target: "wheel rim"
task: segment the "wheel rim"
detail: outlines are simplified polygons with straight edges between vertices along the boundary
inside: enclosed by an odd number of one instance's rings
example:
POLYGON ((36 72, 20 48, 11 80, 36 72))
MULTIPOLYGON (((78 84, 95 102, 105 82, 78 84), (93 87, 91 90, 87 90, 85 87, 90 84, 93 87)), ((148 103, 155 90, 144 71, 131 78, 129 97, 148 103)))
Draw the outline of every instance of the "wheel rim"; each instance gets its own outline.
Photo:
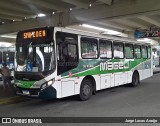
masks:
POLYGON ((83 94, 86 96, 88 96, 89 95, 91 90, 89 85, 84 85, 83 89, 81 90, 83 90, 83 94))

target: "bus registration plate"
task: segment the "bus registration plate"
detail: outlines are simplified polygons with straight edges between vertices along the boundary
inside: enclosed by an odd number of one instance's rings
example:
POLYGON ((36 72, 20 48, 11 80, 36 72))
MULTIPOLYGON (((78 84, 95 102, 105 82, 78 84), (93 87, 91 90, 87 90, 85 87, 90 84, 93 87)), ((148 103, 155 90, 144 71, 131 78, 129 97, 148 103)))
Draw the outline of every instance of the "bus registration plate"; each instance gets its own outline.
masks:
POLYGON ((29 91, 25 90, 21 91, 24 93, 22 94, 29 95, 30 94, 29 91))

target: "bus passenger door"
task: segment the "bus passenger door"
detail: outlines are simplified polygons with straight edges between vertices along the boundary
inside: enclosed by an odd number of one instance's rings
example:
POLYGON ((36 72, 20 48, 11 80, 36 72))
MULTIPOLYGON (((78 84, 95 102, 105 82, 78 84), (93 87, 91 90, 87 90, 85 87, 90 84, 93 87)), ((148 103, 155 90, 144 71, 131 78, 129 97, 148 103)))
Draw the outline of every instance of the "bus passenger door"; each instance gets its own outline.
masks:
POLYGON ((75 69, 77 67, 78 63, 78 39, 77 35, 62 32, 58 32, 56 33, 57 51, 57 73, 61 78, 61 97, 65 97, 70 96, 75 94, 75 78, 72 77, 73 73, 74 75, 73 69, 75 69))

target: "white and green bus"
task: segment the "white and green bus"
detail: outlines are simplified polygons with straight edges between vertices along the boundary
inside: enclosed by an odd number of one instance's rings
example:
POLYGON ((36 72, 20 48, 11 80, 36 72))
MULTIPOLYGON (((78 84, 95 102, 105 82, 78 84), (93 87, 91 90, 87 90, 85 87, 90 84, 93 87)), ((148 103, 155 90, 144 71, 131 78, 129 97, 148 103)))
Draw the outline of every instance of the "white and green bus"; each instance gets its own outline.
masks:
POLYGON ((150 44, 139 43, 135 41, 118 37, 109 37, 96 34, 73 30, 65 28, 57 27, 44 27, 42 28, 38 28, 21 31, 17 33, 16 48, 15 71, 15 83, 17 90, 18 95, 44 99, 57 98, 61 98, 74 95, 79 95, 81 100, 86 100, 90 98, 96 91, 126 84, 129 84, 134 87, 138 85, 140 81, 153 75, 152 65, 151 48, 150 44))

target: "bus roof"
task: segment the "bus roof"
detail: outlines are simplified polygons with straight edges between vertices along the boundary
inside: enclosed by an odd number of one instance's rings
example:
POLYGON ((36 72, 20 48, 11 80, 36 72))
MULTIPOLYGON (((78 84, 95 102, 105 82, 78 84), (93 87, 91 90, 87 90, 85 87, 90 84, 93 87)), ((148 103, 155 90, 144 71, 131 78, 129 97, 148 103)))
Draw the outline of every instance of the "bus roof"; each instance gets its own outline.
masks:
MULTIPOLYGON (((25 32, 28 32, 41 29, 46 29, 44 30, 50 31, 50 33, 48 37, 49 37, 49 41, 50 40, 52 39, 52 35, 50 34, 54 34, 52 32, 54 28, 55 33, 57 31, 58 31, 70 33, 75 34, 82 36, 85 36, 94 38, 98 38, 110 40, 119 41, 129 43, 139 44, 144 45, 144 44, 148 45, 152 45, 150 43, 140 42, 139 42, 134 39, 122 37, 113 36, 109 35, 102 35, 97 33, 85 31, 73 29, 72 28, 60 27, 51 27, 53 26, 49 27, 49 26, 47 27, 40 27, 36 28, 28 29, 21 31, 18 32, 17 37, 17 41, 20 40, 18 41, 22 41, 22 39, 23 39, 24 42, 24 39, 22 38, 22 34, 25 32)), ((36 41, 38 40, 37 38, 36 41)), ((41 37, 40 39, 42 39, 41 37)))
POLYGON ((123 37, 120 37, 108 35, 102 35, 97 33, 85 31, 78 30, 69 28, 61 27, 56 27, 55 26, 54 31, 60 31, 74 34, 78 34, 78 35, 90 37, 95 38, 99 38, 111 40, 119 41, 129 43, 140 44, 144 44, 151 45, 149 43, 145 43, 139 42, 134 39, 127 38, 123 37))

